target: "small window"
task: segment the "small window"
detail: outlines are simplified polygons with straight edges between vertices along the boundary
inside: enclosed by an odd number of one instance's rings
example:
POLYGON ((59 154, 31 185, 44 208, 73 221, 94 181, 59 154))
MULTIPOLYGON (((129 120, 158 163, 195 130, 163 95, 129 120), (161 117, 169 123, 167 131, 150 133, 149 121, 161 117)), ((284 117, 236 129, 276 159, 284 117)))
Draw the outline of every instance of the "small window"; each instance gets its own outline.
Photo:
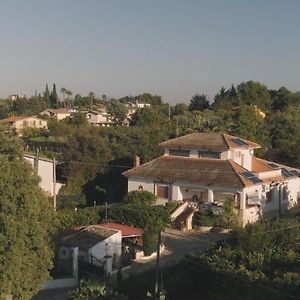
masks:
POLYGON ((169 155, 172 156, 178 156, 189 157, 190 155, 190 150, 186 150, 174 149, 169 149, 169 155))
POLYGON ((238 193, 235 195, 235 207, 239 209, 240 209, 241 195, 242 194, 238 193))
POLYGON ((219 152, 203 151, 198 151, 198 157, 201 158, 214 158, 218 159, 220 158, 220 154, 219 152))

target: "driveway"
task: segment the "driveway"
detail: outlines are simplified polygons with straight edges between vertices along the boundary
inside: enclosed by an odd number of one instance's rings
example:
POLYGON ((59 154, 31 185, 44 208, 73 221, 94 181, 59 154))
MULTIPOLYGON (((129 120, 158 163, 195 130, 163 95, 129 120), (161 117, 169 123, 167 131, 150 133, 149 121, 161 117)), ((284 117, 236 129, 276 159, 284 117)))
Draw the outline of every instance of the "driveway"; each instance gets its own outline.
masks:
MULTIPOLYGON (((191 253, 197 251, 204 251, 213 245, 217 241, 228 237, 228 233, 223 234, 217 233, 202 233, 198 231, 194 230, 184 232, 179 230, 167 228, 165 232, 162 233, 162 242, 164 243, 165 247, 164 251, 161 253, 160 266, 165 267, 176 263, 185 257, 186 254, 191 253)), ((132 264, 131 273, 137 273, 142 272, 151 268, 155 266, 156 262, 156 256, 149 260, 141 260, 132 264)))

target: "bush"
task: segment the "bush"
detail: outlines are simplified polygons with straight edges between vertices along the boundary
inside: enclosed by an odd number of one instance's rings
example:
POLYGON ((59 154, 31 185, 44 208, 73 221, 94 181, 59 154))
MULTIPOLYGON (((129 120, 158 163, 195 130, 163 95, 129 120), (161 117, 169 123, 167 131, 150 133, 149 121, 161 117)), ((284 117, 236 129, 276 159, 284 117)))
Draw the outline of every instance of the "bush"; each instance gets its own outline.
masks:
POLYGON ((158 233, 152 230, 146 230, 144 234, 143 235, 143 251, 145 256, 149 256, 157 250, 157 247, 158 233))
POLYGON ((124 198, 124 201, 128 203, 139 205, 150 205, 155 204, 157 198, 154 194, 147 191, 142 191, 144 190, 139 191, 139 190, 129 192, 124 198))
POLYGON ((195 212, 193 220, 193 224, 196 226, 198 226, 211 227, 216 225, 217 219, 211 212, 202 210, 204 211, 201 211, 195 212))
POLYGON ((166 208, 169 214, 171 214, 178 206, 179 205, 175 202, 167 202, 166 204, 166 208))

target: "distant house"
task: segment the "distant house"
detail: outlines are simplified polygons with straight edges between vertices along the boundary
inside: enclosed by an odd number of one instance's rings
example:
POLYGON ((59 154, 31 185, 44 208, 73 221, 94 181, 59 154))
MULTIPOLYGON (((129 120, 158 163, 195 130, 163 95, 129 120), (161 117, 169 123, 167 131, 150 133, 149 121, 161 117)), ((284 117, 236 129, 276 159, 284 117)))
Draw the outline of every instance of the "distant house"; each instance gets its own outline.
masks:
POLYGON ((103 110, 90 111, 86 113, 86 116, 88 123, 92 124, 90 125, 99 126, 108 127, 113 124, 110 114, 107 113, 106 109, 101 109, 103 110))
POLYGON ((0 124, 3 125, 9 125, 11 129, 17 130, 16 131, 16 132, 21 133, 22 130, 26 128, 42 128, 47 129, 47 121, 36 117, 18 116, 12 116, 5 119, 0 120, 0 124))
POLYGON ((46 115, 50 117, 55 118, 59 121, 71 116, 72 112, 72 110, 68 108, 60 108, 58 109, 47 109, 42 112, 41 111, 41 115, 46 115))
POLYGON ((52 197, 55 195, 53 194, 57 195, 60 189, 63 185, 63 183, 57 182, 55 177, 54 179, 54 177, 56 173, 54 169, 56 167, 53 160, 45 158, 38 157, 26 154, 24 156, 25 160, 29 162, 31 164, 32 168, 36 170, 37 173, 41 180, 39 184, 42 190, 48 195, 52 197))
MULTIPOLYGON (((69 235, 65 236, 61 239, 60 244, 58 255, 60 260, 67 259, 71 249, 76 247, 80 248, 79 249, 78 259, 92 264, 102 266, 107 265, 108 260, 112 263, 108 268, 113 268, 117 266, 122 252, 121 248, 122 246, 122 235, 120 230, 116 230, 96 225, 92 225, 84 228, 77 228, 78 231, 69 235)), ((109 270, 106 272, 110 273, 109 270)))
POLYGON ((254 157, 254 150, 260 148, 259 144, 240 138, 222 133, 194 133, 161 143, 160 147, 164 149, 164 155, 144 164, 122 173, 128 178, 128 192, 142 189, 156 194, 159 202, 164 203, 170 201, 184 202, 189 201, 198 204, 199 209, 208 209, 216 213, 222 209, 224 199, 231 197, 235 202, 235 210, 242 224, 256 221, 261 217, 283 214, 288 210, 299 205, 300 201, 300 170, 254 157))

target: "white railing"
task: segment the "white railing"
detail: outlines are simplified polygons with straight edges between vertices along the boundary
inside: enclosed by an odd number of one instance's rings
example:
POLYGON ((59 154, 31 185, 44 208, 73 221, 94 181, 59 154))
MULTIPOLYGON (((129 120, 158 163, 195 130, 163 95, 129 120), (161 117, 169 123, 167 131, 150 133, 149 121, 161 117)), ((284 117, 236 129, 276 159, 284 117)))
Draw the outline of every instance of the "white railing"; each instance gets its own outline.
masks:
POLYGON ((189 202, 187 201, 177 207, 173 212, 170 217, 171 218, 171 222, 172 221, 178 217, 183 211, 185 211, 189 204, 189 202))

